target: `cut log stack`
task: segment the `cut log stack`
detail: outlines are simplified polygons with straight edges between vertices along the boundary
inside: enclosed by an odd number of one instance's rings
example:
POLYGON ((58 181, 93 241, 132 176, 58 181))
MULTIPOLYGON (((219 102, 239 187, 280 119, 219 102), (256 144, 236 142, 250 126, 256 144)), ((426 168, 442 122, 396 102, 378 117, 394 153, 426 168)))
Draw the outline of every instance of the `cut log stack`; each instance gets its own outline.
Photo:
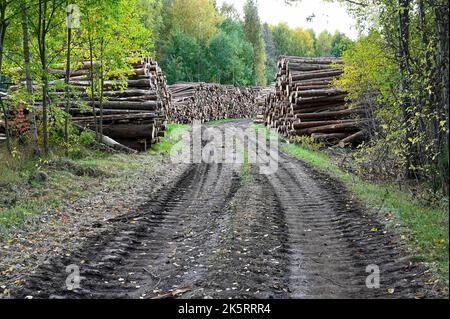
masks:
MULTIPOLYGON (((70 83, 77 92, 77 102, 71 104, 70 112, 73 117, 73 122, 80 127, 95 130, 96 124, 98 129, 102 112, 103 133, 107 138, 104 142, 108 145, 111 138, 113 141, 113 147, 117 148, 116 142, 134 150, 143 151, 152 145, 158 142, 160 137, 164 135, 166 116, 166 111, 169 107, 170 97, 166 80, 162 71, 155 60, 149 58, 145 58, 133 64, 133 69, 124 84, 123 80, 113 79, 104 82, 103 87, 105 100, 101 102, 98 97, 92 98, 87 92, 91 84, 90 73, 90 63, 86 61, 82 63, 80 68, 72 73, 70 83), (89 111, 85 112, 82 107, 83 103, 89 107, 89 111), (103 111, 99 112, 102 106, 103 111)), ((62 101, 60 106, 64 109, 66 102, 62 101)), ((61 74, 63 70, 54 70, 57 74, 61 74)), ((64 95, 64 91, 58 93, 64 95)))
POLYGON ((170 121, 175 123, 190 124, 196 120, 203 122, 233 118, 250 118, 255 117, 258 112, 257 95, 260 90, 260 87, 236 87, 229 85, 225 85, 205 83, 178 83, 170 86, 172 97, 171 109, 168 112, 168 117, 170 121))
POLYGON ((257 116, 255 122, 257 124, 264 124, 266 120, 265 115, 266 110, 266 106, 268 103, 268 98, 275 93, 275 85, 274 83, 269 86, 260 90, 259 94, 257 96, 257 101, 258 111, 257 116))
POLYGON ((278 60, 278 73, 274 92, 267 95, 265 101, 265 124, 290 137, 303 136, 311 136, 315 141, 330 145, 339 145, 343 146, 358 143, 364 138, 363 123, 363 110, 352 106, 346 99, 347 93, 341 89, 333 86, 333 81, 343 73, 342 68, 343 60, 335 58, 308 58, 284 56, 278 60))
MULTIPOLYGON (((69 81, 71 90, 69 109, 74 125, 80 129, 87 129, 92 131, 99 130, 101 121, 104 135, 103 142, 114 149, 128 152, 145 150, 153 144, 158 142, 160 137, 164 135, 167 111, 170 107, 171 98, 166 79, 157 62, 151 58, 145 58, 132 64, 133 68, 125 79, 112 78, 103 82, 103 101, 99 101, 99 94, 90 97, 91 77, 91 64, 88 60, 81 62, 76 70, 72 71, 69 81)), ((60 105, 61 109, 65 109, 68 97, 63 86, 57 84, 64 80, 66 70, 62 69, 50 69, 50 73, 57 79, 49 83, 55 87, 50 94, 51 103, 60 105)), ((22 82, 10 89, 14 90, 26 84, 22 82)), ((98 69, 98 65, 94 61, 94 70, 98 69)), ((38 101, 38 106, 43 103, 38 101)))

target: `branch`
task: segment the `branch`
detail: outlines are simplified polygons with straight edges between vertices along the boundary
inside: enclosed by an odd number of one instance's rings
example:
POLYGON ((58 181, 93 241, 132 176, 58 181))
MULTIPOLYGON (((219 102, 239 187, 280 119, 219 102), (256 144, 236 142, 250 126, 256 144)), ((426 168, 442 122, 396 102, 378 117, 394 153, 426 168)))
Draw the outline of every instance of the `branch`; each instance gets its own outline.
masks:
MULTIPOLYGON (((363 7, 366 7, 369 6, 365 3, 352 0, 340 0, 340 2, 346 2, 355 5, 363 7)), ((303 0, 284 0, 284 1, 287 5, 291 5, 296 2, 300 2, 303 0)))

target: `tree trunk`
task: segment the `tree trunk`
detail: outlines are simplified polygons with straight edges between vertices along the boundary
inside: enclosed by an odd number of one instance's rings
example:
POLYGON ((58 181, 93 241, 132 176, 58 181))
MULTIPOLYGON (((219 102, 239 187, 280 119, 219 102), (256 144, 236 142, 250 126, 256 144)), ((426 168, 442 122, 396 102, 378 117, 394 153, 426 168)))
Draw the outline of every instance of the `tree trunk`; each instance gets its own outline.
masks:
POLYGON ((0 5, 0 76, 2 73, 3 60, 4 48, 4 43, 7 29, 9 24, 8 23, 6 17, 6 11, 7 3, 2 1, 0 5))
POLYGON ((7 149, 9 154, 12 155, 12 149, 10 137, 9 130, 8 116, 7 111, 2 98, 0 97, 0 102, 4 116, 5 126, 5 132, 7 149))
POLYGON ((103 62, 104 55, 104 41, 103 37, 102 37, 100 45, 100 97, 99 101, 100 117, 100 125, 99 129, 100 133, 100 138, 103 138, 103 108, 104 88, 104 60, 103 62))
POLYGON ((439 111, 443 115, 445 123, 445 132, 441 138, 439 143, 440 147, 441 157, 439 161, 439 169, 441 178, 443 179, 442 186, 444 193, 448 194, 449 190, 448 186, 449 182, 449 172, 448 168, 449 158, 449 81, 449 17, 449 9, 448 5, 442 5, 435 8, 437 38, 436 60, 437 68, 437 87, 438 89, 437 96, 439 111))
POLYGON ((28 17, 27 4, 26 0, 22 0, 21 4, 22 18, 23 47, 24 65, 26 76, 26 83, 28 98, 28 102, 30 109, 30 127, 32 143, 33 155, 40 155, 40 150, 38 142, 38 133, 35 113, 35 109, 33 105, 33 85, 31 73, 30 62, 29 34, 28 25, 28 17))
POLYGON ((410 67, 409 60, 410 56, 409 51, 409 18, 410 0, 398 0, 399 7, 398 10, 398 37, 399 41, 398 54, 398 63, 400 78, 400 99, 401 101, 400 106, 402 114, 402 121, 407 131, 405 144, 407 145, 406 154, 405 153, 407 165, 406 169, 408 177, 412 177, 411 165, 413 156, 409 139, 411 135, 410 125, 409 121, 411 117, 410 114, 410 109, 411 103, 409 95, 410 81, 410 67))
MULTIPOLYGON (((90 75, 90 80, 91 96, 91 100, 93 111, 94 117, 96 117, 95 106, 95 94, 94 75, 94 71, 93 50, 93 40, 90 34, 89 37, 89 47, 90 75)), ((95 136, 97 141, 99 141, 99 134, 97 120, 95 120, 95 136)))
POLYGON ((66 75, 65 79, 66 91, 65 123, 64 130, 65 140, 66 156, 70 155, 69 154, 69 120, 70 98, 70 86, 69 82, 70 78, 71 51, 72 31, 71 27, 68 24, 67 33, 67 50, 66 71, 66 75))
MULTIPOLYGON (((2 75, 3 65, 4 43, 6 33, 8 25, 6 18, 6 8, 7 4, 2 1, 0 8, 0 75, 2 75)), ((12 154, 12 149, 10 139, 8 124, 8 116, 6 108, 4 104, 1 95, 0 97, 0 101, 5 120, 5 131, 7 148, 9 153, 12 154)))
POLYGON ((47 54, 46 49, 47 23, 47 16, 48 0, 40 0, 39 3, 39 11, 38 32, 39 50, 41 62, 42 69, 42 73, 41 77, 43 85, 42 90, 43 98, 42 96, 43 104, 43 130, 44 152, 47 156, 49 152, 49 143, 48 120, 48 75, 47 54))

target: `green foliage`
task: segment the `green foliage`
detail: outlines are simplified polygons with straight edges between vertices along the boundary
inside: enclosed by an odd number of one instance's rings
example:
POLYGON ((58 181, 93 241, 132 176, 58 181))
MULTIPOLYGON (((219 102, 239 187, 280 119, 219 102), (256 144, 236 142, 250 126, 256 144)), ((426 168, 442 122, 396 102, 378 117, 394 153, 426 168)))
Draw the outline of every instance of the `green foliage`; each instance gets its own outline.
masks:
POLYGON ((175 0, 171 8, 171 17, 181 31, 189 36, 194 38, 201 43, 207 43, 218 31, 218 27, 223 19, 214 6, 213 0, 175 0))
POLYGON ((258 12, 258 8, 255 0, 246 0, 244 7, 244 28, 245 34, 248 40, 253 46, 254 60, 253 66, 254 70, 255 84, 260 85, 266 85, 265 65, 266 61, 265 42, 264 44, 262 25, 259 16, 258 12))
POLYGON ((92 145, 94 143, 95 139, 95 138, 91 132, 84 130, 80 135, 79 140, 81 145, 86 146, 92 145))
POLYGON ((205 56, 204 55, 205 50, 203 45, 198 43, 198 41, 193 37, 183 32, 176 26, 172 31, 165 48, 166 59, 162 60, 162 63, 166 72, 169 83, 174 83, 178 81, 205 81, 204 73, 199 70, 204 67, 205 56))
POLYGON ((180 81, 193 81, 216 82, 225 84, 244 85, 249 85, 254 84, 253 77, 253 49, 250 43, 246 40, 242 23, 227 17, 220 25, 217 32, 211 38, 208 43, 199 41, 196 37, 190 35, 182 31, 175 23, 163 49, 163 58, 161 61, 167 76, 169 83, 174 83, 180 81))
POLYGON ((187 1, 165 0, 161 15, 163 19, 160 38, 162 44, 157 47, 159 58, 166 72, 169 83, 174 83, 178 81, 194 81, 217 82, 225 84, 246 85, 263 84, 273 81, 277 72, 276 61, 279 55, 316 56, 321 55, 328 56, 332 55, 339 56, 352 45, 352 41, 343 34, 338 32, 334 35, 324 31, 317 38, 313 30, 300 28, 292 29, 285 23, 281 23, 275 26, 262 25, 258 13, 257 3, 253 0, 246 1, 244 7, 244 16, 242 21, 234 6, 225 3, 219 11, 205 3, 205 7, 197 13, 199 4, 194 7, 194 0, 187 1), (199 16, 208 16, 199 24, 199 16))
POLYGON ((193 1, 166 0, 162 14, 163 18, 163 30, 161 36, 161 44, 158 49, 158 57, 165 71, 169 83, 174 83, 180 81, 193 81, 216 82, 224 84, 247 85, 254 84, 253 74, 254 52, 252 45, 246 38, 241 20, 234 7, 226 5, 221 9, 223 16, 219 13, 210 0, 193 1))
POLYGON ((291 29, 287 24, 282 22, 277 25, 270 26, 271 37, 275 48, 275 57, 270 57, 275 61, 279 55, 298 56, 308 57, 319 56, 331 56, 331 55, 339 57, 347 50, 352 47, 353 43, 346 35, 338 31, 333 35, 325 31, 320 33, 317 38, 313 29, 305 29, 299 28, 291 29))
POLYGON ((277 56, 283 55, 298 56, 310 57, 315 55, 315 41, 313 36, 314 32, 307 31, 301 28, 292 29, 285 23, 281 23, 270 27, 274 44, 276 49, 277 56))
POLYGON ((292 48, 292 31, 286 23, 281 23, 275 26, 270 26, 270 31, 271 31, 276 53, 276 58, 281 55, 293 55, 292 48))
POLYGON ((331 51, 331 55, 335 56, 336 57, 342 57, 345 51, 346 51, 352 48, 354 44, 354 42, 344 34, 337 31, 333 38, 332 46, 331 51))
POLYGON ((379 104, 392 104, 394 98, 393 93, 399 82, 395 61, 392 57, 393 52, 385 46, 385 39, 378 31, 371 31, 367 36, 360 38, 350 50, 344 52, 343 57, 345 63, 344 74, 336 84, 348 90, 350 95, 350 100, 361 100, 366 103, 374 97, 379 104))
POLYGON ((292 49, 294 54, 292 55, 308 57, 314 55, 314 44, 315 46, 314 40, 310 33, 300 28, 297 28, 293 30, 292 39, 292 49))
POLYGON ((374 134, 376 134, 368 143, 361 145, 356 153, 356 161, 360 164, 359 171, 363 173, 391 179, 404 170, 406 163, 406 149, 403 143, 405 132, 402 128, 399 105, 395 100, 395 91, 399 82, 396 64, 392 57, 393 52, 386 48, 384 38, 378 31, 371 31, 368 35, 359 39, 352 48, 344 53, 343 58, 345 62, 345 73, 335 85, 341 86, 349 92, 349 98, 362 103, 367 107, 369 114, 375 118, 376 124, 379 128, 374 134))
POLYGON ((328 31, 324 31, 318 34, 315 46, 316 50, 316 56, 330 56, 333 45, 333 37, 328 31))
POLYGON ((151 51, 153 50, 155 45, 160 42, 162 36, 164 24, 163 23, 163 0, 139 0, 137 4, 138 12, 140 12, 140 20, 143 25, 151 34, 151 39, 154 41, 149 41, 148 39, 140 45, 144 45, 146 50, 151 51))
POLYGON ((169 153, 172 149, 181 139, 183 132, 189 129, 190 127, 189 125, 181 124, 168 124, 166 130, 166 134, 164 138, 162 138, 161 142, 152 146, 150 153, 169 153))
POLYGON ((263 36, 265 44, 266 52, 266 78, 268 83, 272 83, 275 80, 277 72, 277 55, 272 35, 268 24, 266 22, 263 26, 263 36))
POLYGON ((253 84, 252 73, 252 62, 253 50, 250 43, 246 41, 241 41, 245 38, 241 23, 228 19, 226 19, 221 26, 219 33, 212 38, 208 52, 209 54, 209 73, 213 82, 224 83, 231 83, 235 85, 249 85, 253 84))
MULTIPOLYGON (((101 94, 101 79, 106 80, 113 78, 124 79, 131 73, 133 62, 152 53, 156 36, 162 28, 161 15, 163 0, 81 0, 76 2, 80 10, 80 22, 79 29, 72 29, 71 56, 71 70, 77 68, 82 60, 91 58, 99 65, 94 68, 94 90, 88 89, 87 93, 99 98, 101 94)), ((67 1, 56 1, 44 0, 39 2, 27 1, 28 40, 30 45, 31 77, 36 88, 31 97, 25 88, 12 94, 10 107, 14 108, 18 105, 24 105, 31 111, 31 101, 42 101, 42 87, 45 78, 52 82, 48 98, 52 105, 49 110, 48 127, 44 129, 42 115, 38 116, 39 139, 42 144, 42 137, 49 135, 50 146, 55 148, 68 147, 70 152, 79 152, 78 131, 71 126, 69 142, 64 143, 64 128, 67 115, 58 107, 61 96, 56 96, 53 91, 57 89, 62 92, 66 86, 63 80, 57 80, 48 72, 46 68, 65 68, 68 47, 67 40, 68 31, 65 25, 67 1), (39 3, 47 4, 46 20, 48 32, 45 43, 47 65, 43 65, 42 43, 39 33, 39 3)), ((7 13, 8 25, 6 36, 1 44, 1 71, 11 76, 14 82, 24 78, 24 62, 22 22, 22 1, 8 1, 7 13)), ((22 140, 31 141, 28 136, 22 140)))
POLYGON ((306 149, 313 151, 318 151, 325 148, 325 145, 321 143, 316 142, 311 136, 298 136, 294 138, 294 143, 295 143, 306 149))
POLYGON ((446 22, 437 14, 442 10, 448 10, 448 5, 423 1, 409 2, 409 11, 399 7, 399 3, 382 1, 376 5, 357 9, 355 13, 369 35, 361 38, 342 55, 346 63, 344 77, 336 84, 344 87, 349 93, 350 98, 361 103, 373 120, 370 124, 371 140, 358 149, 357 158, 361 172, 372 173, 379 177, 401 179, 414 177, 417 182, 431 183, 435 191, 448 192, 448 111, 445 106, 448 100, 448 75, 448 31, 446 37, 447 49, 439 37, 437 26, 446 22), (400 33, 397 22, 404 13, 409 21, 409 33, 400 33), (399 42, 407 43, 409 50, 399 49, 399 42), (403 57, 399 56, 401 50, 403 57), (368 9, 372 14, 368 15, 368 9))

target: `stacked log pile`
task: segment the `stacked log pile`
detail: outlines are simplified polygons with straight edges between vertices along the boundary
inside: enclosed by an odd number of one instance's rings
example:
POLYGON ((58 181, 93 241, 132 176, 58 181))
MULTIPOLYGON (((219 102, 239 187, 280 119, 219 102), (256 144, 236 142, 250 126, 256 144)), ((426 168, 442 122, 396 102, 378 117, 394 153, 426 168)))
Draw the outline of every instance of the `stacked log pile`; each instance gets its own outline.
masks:
POLYGON ((103 131, 104 137, 102 141, 109 146, 122 151, 132 152, 134 150, 143 151, 153 144, 158 142, 160 137, 164 135, 166 116, 171 100, 170 94, 164 74, 156 61, 150 58, 146 58, 132 64, 133 68, 125 79, 111 78, 103 82, 103 99, 100 100, 99 94, 91 95, 91 75, 93 71, 97 72, 98 66, 95 61, 93 67, 89 61, 82 61, 76 70, 72 71, 69 81, 71 92, 68 96, 64 88, 56 83, 65 79, 65 69, 49 69, 57 80, 49 83, 55 87, 50 97, 51 103, 58 104, 64 110, 70 96, 69 112, 72 117, 72 121, 80 130, 87 129, 93 132, 103 131))
POLYGON ((171 122, 178 123, 189 124, 196 120, 201 122, 205 122, 230 118, 250 118, 255 117, 258 111, 258 107, 256 97, 261 88, 255 87, 242 87, 240 88, 229 85, 225 85, 205 83, 178 83, 170 86, 172 97, 172 101, 171 108, 168 112, 168 117, 171 122))
POLYGON ((257 115, 255 122, 257 124, 264 124, 265 122, 265 118, 266 106, 268 103, 268 98, 275 93, 275 84, 271 84, 271 85, 265 88, 261 89, 256 99, 257 99, 258 112, 257 115))
POLYGON ((333 86, 333 81, 342 74, 342 60, 335 58, 307 58, 284 56, 278 62, 278 71, 275 91, 267 96, 265 102, 265 124, 290 137, 303 136, 310 136, 316 141, 331 145, 339 145, 343 146, 359 142, 363 139, 365 132, 361 129, 363 110, 355 107, 346 101, 346 92, 333 86))

